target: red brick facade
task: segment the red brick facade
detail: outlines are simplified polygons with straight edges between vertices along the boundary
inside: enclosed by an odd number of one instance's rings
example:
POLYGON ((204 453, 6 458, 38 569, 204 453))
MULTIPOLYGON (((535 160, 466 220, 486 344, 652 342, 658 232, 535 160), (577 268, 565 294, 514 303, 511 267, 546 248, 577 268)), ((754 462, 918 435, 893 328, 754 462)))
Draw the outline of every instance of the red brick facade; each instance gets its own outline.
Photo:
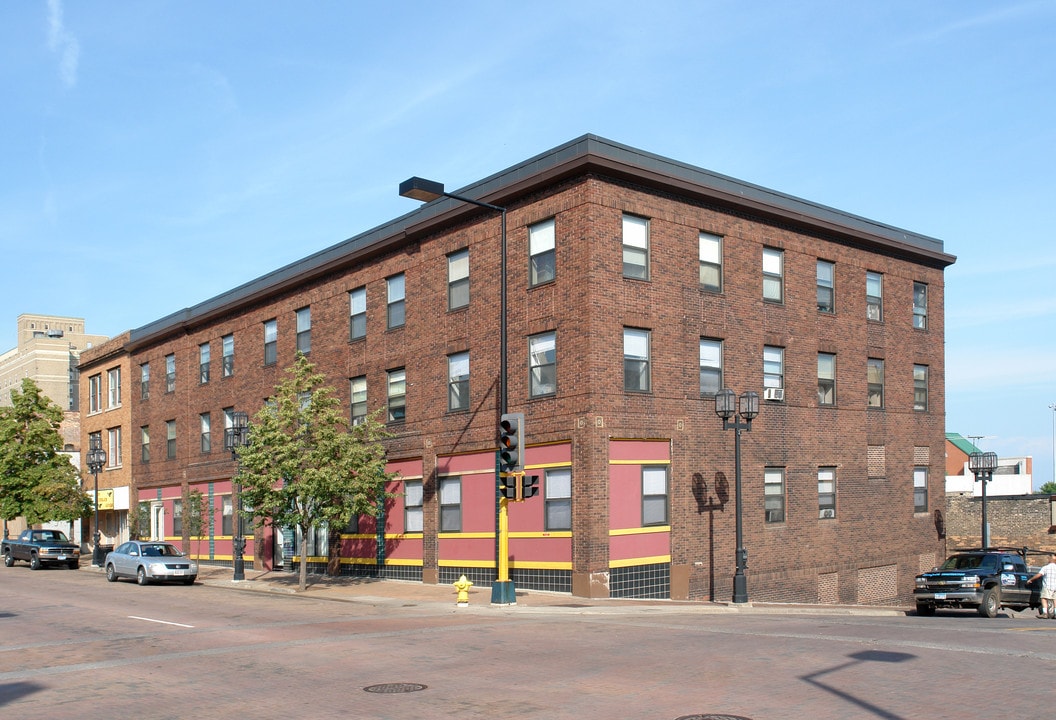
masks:
MULTIPOLYGON (((783 402, 766 401, 743 442, 744 529, 751 600, 796 602, 901 602, 910 597, 915 573, 944 551, 932 517, 944 498, 943 268, 953 261, 937 241, 847 215, 587 136, 477 184, 461 193, 508 208, 508 408, 525 414, 530 468, 571 467, 571 529, 563 534, 545 527, 546 492, 511 509, 511 569, 518 586, 559 587, 581 596, 640 595, 729 600, 734 566, 734 439, 714 413, 714 400, 700 393, 700 338, 722 340, 723 386, 762 393, 764 345, 783 349, 783 402), (556 233, 556 278, 529 288, 528 226, 552 218, 556 233), (556 394, 530 398, 529 336, 556 333, 556 394), (648 280, 623 277, 622 214, 649 219, 648 280), (624 391, 624 328, 649 330, 649 392, 624 391), (667 523, 629 528, 627 519, 646 504, 642 467, 667 469, 667 523), (722 236, 722 292, 708 292, 699 285, 700 232, 722 236), (763 247, 783 250, 783 301, 763 302, 763 247), (784 521, 764 522, 764 467, 784 470, 784 521), (836 355, 836 403, 818 407, 818 352, 836 355), (835 312, 818 312, 816 261, 834 263, 835 312), (818 468, 835 468, 835 518, 819 518, 818 468), (866 320, 866 271, 883 274, 883 321, 866 320), (884 360, 883 408, 867 408, 867 363, 870 358, 884 360), (927 329, 914 328, 914 282, 927 284, 927 329), (927 410, 914 410, 914 365, 927 367, 927 410), (926 511, 914 512, 914 468, 927 471, 926 511), (544 451, 556 445, 569 448, 565 456, 544 451)), ((446 198, 196 307, 133 331, 129 347, 134 385, 142 364, 150 363, 149 399, 133 391, 133 432, 149 426, 150 462, 133 447, 133 467, 141 501, 171 500, 194 486, 211 498, 228 494, 232 462, 223 448, 223 409, 257 412, 295 356, 295 310, 311 307, 311 360, 349 404, 349 378, 366 375, 369 409, 387 406, 387 372, 406 370, 406 419, 390 425, 389 460, 421 467, 424 496, 418 559, 405 560, 429 583, 475 567, 484 581, 495 564, 486 531, 462 532, 467 545, 443 549, 461 534, 439 532, 438 480, 450 456, 494 452, 498 419, 500 239, 498 214, 446 198), (458 310, 447 310, 448 254, 467 248, 470 256, 470 303, 458 310), (448 412, 448 354, 470 352, 469 410, 448 412), (406 275, 406 324, 386 330, 386 277, 406 275), (367 288, 367 337, 349 341, 349 291, 367 288), (277 364, 264 366, 264 321, 277 319, 277 364), (221 344, 223 335, 234 336, 233 374, 222 377, 221 344), (199 347, 208 341, 212 353, 209 383, 199 383, 199 347), (200 451, 200 414, 211 416, 211 452, 200 451), (176 421, 176 458, 165 459, 166 421, 176 421), (175 392, 166 392, 165 355, 176 356, 175 392), (484 535, 483 549, 466 559, 468 542, 484 535)), ((491 499, 492 482, 462 482, 463 513, 491 499)), ((246 558, 270 563, 271 539, 262 532, 246 558)), ((370 535, 349 534, 347 547, 359 547, 370 535)), ((369 564, 369 557, 348 558, 347 564, 369 564)), ((404 513, 401 498, 389 512, 404 513)))

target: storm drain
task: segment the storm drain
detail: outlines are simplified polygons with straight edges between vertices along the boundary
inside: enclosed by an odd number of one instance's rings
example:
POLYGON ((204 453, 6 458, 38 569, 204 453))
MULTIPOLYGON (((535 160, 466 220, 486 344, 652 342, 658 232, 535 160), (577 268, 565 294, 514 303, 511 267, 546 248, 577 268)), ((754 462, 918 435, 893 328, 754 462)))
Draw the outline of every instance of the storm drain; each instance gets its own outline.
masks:
POLYGON ((694 714, 692 715, 681 716, 675 720, 752 720, 743 716, 723 714, 694 714))
POLYGON ((362 688, 367 692, 385 694, 389 694, 406 693, 420 691, 427 688, 425 684, 411 683, 386 683, 382 684, 376 684, 362 688))

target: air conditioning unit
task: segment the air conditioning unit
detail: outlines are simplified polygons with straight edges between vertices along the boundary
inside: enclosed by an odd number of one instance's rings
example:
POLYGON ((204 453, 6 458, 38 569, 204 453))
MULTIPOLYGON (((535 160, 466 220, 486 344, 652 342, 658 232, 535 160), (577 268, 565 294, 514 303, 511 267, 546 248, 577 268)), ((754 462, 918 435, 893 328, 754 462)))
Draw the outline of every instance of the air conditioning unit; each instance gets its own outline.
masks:
POLYGON ((773 401, 784 401, 784 388, 764 388, 764 400, 773 401))
POLYGON ((832 509, 823 509, 820 514, 820 518, 835 518, 835 511, 832 509))

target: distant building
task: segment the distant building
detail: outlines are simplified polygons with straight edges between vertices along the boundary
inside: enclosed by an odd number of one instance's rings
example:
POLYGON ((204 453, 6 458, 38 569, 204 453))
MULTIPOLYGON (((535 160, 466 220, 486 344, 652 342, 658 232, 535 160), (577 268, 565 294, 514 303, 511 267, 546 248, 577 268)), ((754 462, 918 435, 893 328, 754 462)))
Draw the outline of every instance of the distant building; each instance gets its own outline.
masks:
MULTIPOLYGON (((983 452, 968 439, 957 433, 946 433, 946 494, 969 494, 977 497, 982 495, 982 485, 969 469, 969 455, 974 452, 983 452)), ((988 496, 1004 496, 1029 495, 1033 492, 1032 477, 1032 456, 998 458, 998 466, 995 470, 986 490, 988 496)))

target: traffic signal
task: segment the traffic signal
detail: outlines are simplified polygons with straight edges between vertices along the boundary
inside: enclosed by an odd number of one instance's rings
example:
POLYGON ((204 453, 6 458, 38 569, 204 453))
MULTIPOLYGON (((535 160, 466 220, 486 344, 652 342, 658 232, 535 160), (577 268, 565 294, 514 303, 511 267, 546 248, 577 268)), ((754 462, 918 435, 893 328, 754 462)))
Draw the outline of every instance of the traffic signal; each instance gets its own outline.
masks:
POLYGON ((523 471, 524 463, 524 413, 508 413, 501 416, 499 431, 499 468, 501 473, 513 473, 523 471))
POLYGON ((519 481, 519 477, 515 475, 500 475, 499 480, 499 488, 500 496, 512 500, 516 500, 519 481))
POLYGON ((539 491, 539 475, 523 475, 521 478, 521 485, 522 491, 521 496, 523 500, 538 495, 539 491))

